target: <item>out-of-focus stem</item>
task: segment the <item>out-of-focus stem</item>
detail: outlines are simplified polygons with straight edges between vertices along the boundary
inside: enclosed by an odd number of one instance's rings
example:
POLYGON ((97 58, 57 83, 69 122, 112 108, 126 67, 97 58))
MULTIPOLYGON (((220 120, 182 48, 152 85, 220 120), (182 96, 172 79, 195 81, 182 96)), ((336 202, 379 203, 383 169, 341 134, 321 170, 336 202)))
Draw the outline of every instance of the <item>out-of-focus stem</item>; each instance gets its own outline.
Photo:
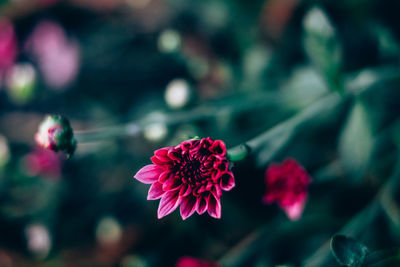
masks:
MULTIPOLYGON (((242 95, 222 101, 217 103, 199 106, 189 111, 172 112, 168 114, 159 114, 156 116, 150 116, 138 121, 120 125, 85 131, 75 131, 75 137, 78 142, 89 142, 124 136, 136 136, 140 134, 146 126, 155 123, 162 123, 168 126, 189 122, 208 119, 227 113, 232 114, 267 106, 275 104, 278 105, 286 105, 293 100, 288 100, 278 93, 264 92, 258 94, 242 95)), ((347 97, 354 97, 368 90, 380 82, 400 78, 400 71, 386 68, 382 68, 374 70, 365 70, 356 74, 351 75, 346 79, 345 86, 348 89, 346 94, 341 96, 335 92, 329 94, 323 97, 299 113, 252 139, 228 150, 232 157, 232 161, 242 160, 251 152, 257 151, 260 146, 267 141, 275 137, 297 129, 304 123, 320 113, 335 107, 339 104, 347 97), (239 157, 233 156, 234 153, 243 152, 239 157)))
POLYGON ((74 135, 78 142, 79 143, 90 142, 113 138, 120 136, 137 136, 141 132, 141 128, 138 124, 132 123, 117 126, 100 128, 92 130, 82 131, 75 131, 74 135))
POLYGON ((125 124, 84 131, 75 131, 75 137, 78 142, 89 142, 125 136, 137 136, 149 125, 159 123, 169 126, 213 118, 225 113, 235 114, 250 110, 273 105, 281 105, 288 104, 289 101, 277 93, 264 92, 262 93, 236 96, 213 104, 207 104, 196 107, 189 111, 185 111, 171 112, 167 114, 160 113, 149 116, 137 121, 131 122, 125 124))
POLYGON ((288 132, 293 132, 304 123, 319 114, 325 110, 329 110, 337 106, 342 101, 342 97, 335 93, 332 93, 324 97, 308 107, 299 113, 288 119, 280 123, 267 131, 252 139, 244 143, 232 148, 228 150, 228 155, 240 150, 247 154, 242 156, 239 160, 243 159, 246 156, 252 152, 257 152, 262 144, 288 132), (244 148, 248 148, 245 151, 244 148))
MULTIPOLYGON (((349 77, 347 77, 346 82, 347 93, 341 96, 335 92, 323 97, 302 111, 290 118, 280 123, 272 128, 252 139, 228 150, 228 155, 232 154, 236 155, 239 151, 241 152, 240 157, 233 157, 232 162, 236 159, 242 160, 251 153, 258 151, 263 144, 269 142, 279 136, 289 133, 293 134, 305 123, 319 114, 325 111, 328 111, 336 107, 347 98, 357 96, 372 88, 379 83, 385 81, 400 78, 400 73, 398 69, 389 71, 385 68, 374 70, 365 70, 349 77)), ((274 153, 270 153, 270 157, 272 157, 274 153)), ((288 135, 287 141, 291 138, 288 135)))

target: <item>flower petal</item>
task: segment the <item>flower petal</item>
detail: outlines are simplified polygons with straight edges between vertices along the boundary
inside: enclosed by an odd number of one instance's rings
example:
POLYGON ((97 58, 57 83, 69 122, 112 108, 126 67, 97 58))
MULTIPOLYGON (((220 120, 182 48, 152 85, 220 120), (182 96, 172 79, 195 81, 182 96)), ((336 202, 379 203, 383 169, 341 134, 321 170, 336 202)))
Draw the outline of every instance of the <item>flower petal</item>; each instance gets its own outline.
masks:
POLYGON ((152 184, 148 192, 147 200, 155 200, 160 198, 164 195, 165 191, 162 188, 162 184, 158 182, 156 182, 152 184))
POLYGON ((181 186, 182 182, 179 178, 171 175, 163 184, 163 189, 164 191, 168 191, 173 190, 181 186))
POLYGON ((150 159, 154 164, 159 165, 166 165, 170 163, 168 162, 166 162, 161 160, 156 156, 152 156, 150 159))
POLYGON ((167 157, 170 147, 167 147, 159 149, 155 151, 154 150, 154 155, 155 155, 159 158, 167 158, 167 157))
POLYGON ((218 198, 222 196, 222 191, 219 185, 217 184, 215 184, 211 187, 210 192, 216 196, 218 198))
POLYGON ((216 199, 213 194, 210 194, 208 201, 208 211, 209 215, 215 218, 219 219, 221 216, 221 208, 220 199, 216 199))
POLYGON ((215 161, 213 164, 213 168, 223 172, 223 171, 227 171, 229 166, 229 163, 227 161, 223 160, 221 161, 215 161))
POLYGON ((134 177, 135 178, 141 182, 147 184, 149 184, 153 183, 158 180, 158 179, 164 168, 161 167, 154 164, 150 164, 145 166, 136 173, 134 177))
POLYGON ((219 155, 225 155, 226 151, 226 147, 223 141, 219 140, 215 140, 209 149, 212 153, 219 155))
POLYGON ((203 214, 207 209, 208 205, 208 203, 206 199, 206 197, 200 195, 197 199, 195 206, 196 204, 196 210, 199 215, 203 214))
POLYGON ((192 191, 191 187, 187 184, 183 184, 180 188, 180 190, 179 194, 181 197, 185 197, 189 195, 192 191))
POLYGON ((226 172, 222 174, 220 178, 220 186, 222 190, 228 191, 232 189, 235 185, 235 181, 232 173, 230 172, 226 172))
POLYGON ((304 209, 306 201, 306 197, 301 200, 296 202, 291 205, 282 207, 282 208, 285 212, 290 220, 295 221, 299 219, 300 219, 304 209))
POLYGON ((179 189, 174 191, 167 191, 161 199, 160 202, 158 209, 158 219, 160 219, 165 216, 171 213, 177 208, 180 203, 179 193, 179 189))
POLYGON ((172 172, 170 170, 167 170, 163 171, 160 175, 158 180, 160 183, 164 183, 169 179, 174 176, 174 173, 170 173, 172 172))
POLYGON ((181 154, 182 152, 180 148, 176 149, 172 149, 168 152, 168 156, 172 161, 179 162, 181 161, 181 154))
POLYGON ((186 219, 194 213, 196 209, 196 205, 195 205, 197 200, 195 197, 191 196, 184 198, 181 200, 180 213, 184 221, 186 219))

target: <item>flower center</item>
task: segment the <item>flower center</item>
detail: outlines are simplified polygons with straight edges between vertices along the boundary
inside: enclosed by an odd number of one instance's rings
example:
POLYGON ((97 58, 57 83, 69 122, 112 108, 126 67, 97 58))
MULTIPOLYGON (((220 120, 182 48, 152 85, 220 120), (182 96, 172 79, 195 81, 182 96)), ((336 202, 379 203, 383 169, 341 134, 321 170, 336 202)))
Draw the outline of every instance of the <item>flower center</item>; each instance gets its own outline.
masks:
POLYGON ((207 180, 204 174, 202 166, 202 162, 198 159, 194 157, 190 157, 188 154, 180 163, 177 167, 177 176, 185 183, 187 183, 193 186, 195 186, 206 183, 207 180))

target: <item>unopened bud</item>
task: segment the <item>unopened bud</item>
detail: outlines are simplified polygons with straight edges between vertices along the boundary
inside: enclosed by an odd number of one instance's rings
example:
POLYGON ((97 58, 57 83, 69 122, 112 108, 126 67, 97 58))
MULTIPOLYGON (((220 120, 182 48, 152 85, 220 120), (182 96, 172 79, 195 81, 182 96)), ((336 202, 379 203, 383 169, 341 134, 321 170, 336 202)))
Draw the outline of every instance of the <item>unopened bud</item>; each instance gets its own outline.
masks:
POLYGON ((56 152, 61 151, 65 153, 69 158, 75 150, 76 146, 76 141, 73 136, 73 131, 68 120, 60 115, 48 115, 39 126, 39 129, 35 136, 37 144, 46 149, 52 150, 56 152))

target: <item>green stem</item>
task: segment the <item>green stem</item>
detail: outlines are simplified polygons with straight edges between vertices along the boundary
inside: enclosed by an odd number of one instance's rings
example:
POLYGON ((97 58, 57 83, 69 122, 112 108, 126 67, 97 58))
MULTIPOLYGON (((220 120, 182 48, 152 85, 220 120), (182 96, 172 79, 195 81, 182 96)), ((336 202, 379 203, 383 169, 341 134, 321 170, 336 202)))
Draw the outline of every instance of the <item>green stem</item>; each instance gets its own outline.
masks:
MULTIPOLYGON (((319 114, 325 111, 330 110, 338 106, 342 101, 342 97, 335 93, 332 93, 324 97, 307 108, 290 118, 280 123, 267 131, 252 139, 228 150, 229 158, 233 161, 242 160, 252 152, 256 152, 260 150, 266 143, 272 142, 278 137, 282 136, 286 136, 285 140, 288 141, 296 130, 306 122, 315 117, 319 114), (238 152, 241 152, 240 157, 236 157, 232 156, 238 154, 238 152)), ((270 158, 276 153, 270 153, 270 158)), ((273 152, 277 152, 277 150, 273 152)))
POLYGON ((376 85, 382 82, 395 79, 399 79, 400 73, 398 69, 390 71, 386 68, 374 70, 365 70, 347 77, 346 82, 347 93, 342 96, 335 92, 323 97, 316 102, 292 117, 282 122, 256 137, 250 140, 228 150, 228 156, 231 161, 241 161, 252 153, 256 153, 267 144, 270 146, 268 154, 263 156, 260 165, 261 165, 270 160, 279 150, 282 146, 288 142, 291 138, 303 125, 320 114, 332 110, 337 107, 346 99, 350 97, 355 97, 363 93, 372 88, 376 85), (273 143, 280 137, 281 142, 277 145, 273 143))
POLYGON ((75 137, 79 143, 104 140, 106 139, 127 136, 138 136, 148 125, 161 123, 167 126, 177 125, 179 124, 214 118, 228 113, 231 114, 237 114, 246 111, 268 106, 277 105, 288 105, 291 100, 288 100, 284 97, 282 95, 270 92, 263 92, 263 93, 244 95, 240 95, 232 97, 210 104, 206 104, 196 107, 189 111, 183 111, 171 112, 168 114, 159 113, 150 115, 140 120, 124 124, 111 127, 107 127, 85 131, 75 131, 75 137))
MULTIPOLYGON (((349 75, 346 79, 345 86, 348 90, 348 93, 342 97, 336 93, 332 93, 322 98, 299 113, 277 125, 271 129, 250 140, 228 150, 228 156, 233 161, 239 161, 244 159, 251 153, 259 151, 266 144, 271 144, 272 148, 268 156, 264 156, 268 161, 282 146, 290 140, 295 131, 308 121, 321 113, 336 107, 348 96, 356 96, 368 90, 378 83, 392 79, 399 79, 400 73, 398 69, 379 68, 375 70, 365 70, 355 74, 349 75), (281 141, 280 145, 273 144, 273 140, 277 137, 281 137, 281 141)), ((242 95, 223 100, 213 104, 199 106, 189 111, 173 112, 169 114, 158 114, 155 116, 150 116, 138 121, 116 126, 86 131, 75 131, 75 137, 79 143, 95 141, 124 136, 138 136, 147 126, 157 123, 161 123, 167 126, 213 118, 225 114, 235 114, 262 107, 276 105, 283 106, 287 105, 292 101, 278 93, 264 92, 244 96, 242 95)))

